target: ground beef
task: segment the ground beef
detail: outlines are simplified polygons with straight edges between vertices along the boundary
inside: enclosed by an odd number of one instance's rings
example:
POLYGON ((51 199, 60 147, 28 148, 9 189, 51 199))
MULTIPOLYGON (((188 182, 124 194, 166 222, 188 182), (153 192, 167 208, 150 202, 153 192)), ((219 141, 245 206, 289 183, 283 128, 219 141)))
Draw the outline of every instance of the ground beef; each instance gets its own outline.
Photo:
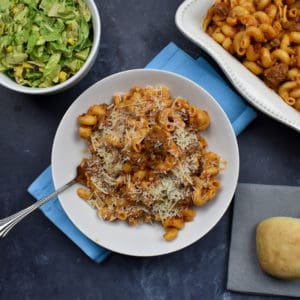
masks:
POLYGON ((296 22, 292 22, 290 25, 289 30, 291 31, 295 31, 299 32, 300 30, 300 21, 296 22))
POLYGON ((227 16, 229 12, 229 7, 224 3, 218 3, 214 5, 214 13, 219 16, 224 17, 224 18, 227 17, 227 16))
POLYGON ((264 71, 263 75, 265 83, 271 88, 275 90, 277 89, 281 82, 285 80, 287 75, 288 69, 288 65, 283 63, 279 63, 271 67, 264 71))
POLYGON ((280 45, 280 39, 276 38, 270 41, 270 43, 271 47, 274 48, 278 48, 280 45))

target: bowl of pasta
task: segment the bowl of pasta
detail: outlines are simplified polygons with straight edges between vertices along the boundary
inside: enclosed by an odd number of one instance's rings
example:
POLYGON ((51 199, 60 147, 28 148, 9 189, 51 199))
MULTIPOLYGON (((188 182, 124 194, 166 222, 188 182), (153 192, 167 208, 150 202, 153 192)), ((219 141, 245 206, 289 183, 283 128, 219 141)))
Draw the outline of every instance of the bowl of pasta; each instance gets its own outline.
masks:
POLYGON ((300 132, 300 32, 299 1, 240 1, 218 0, 186 0, 181 4, 176 13, 175 20, 177 26, 183 34, 211 56, 218 64, 235 87, 251 104, 264 113, 290 127, 300 132))
POLYGON ((94 84, 75 100, 62 119, 56 133, 52 150, 52 171, 55 188, 61 186, 76 175, 76 170, 80 171, 80 182, 59 196, 60 203, 70 219, 81 232, 100 245, 115 252, 137 256, 151 256, 169 253, 183 248, 197 241, 211 230, 221 218, 230 204, 237 184, 239 169, 239 156, 236 138, 229 120, 220 106, 208 93, 195 83, 179 75, 165 71, 145 69, 137 69, 114 74, 94 84))

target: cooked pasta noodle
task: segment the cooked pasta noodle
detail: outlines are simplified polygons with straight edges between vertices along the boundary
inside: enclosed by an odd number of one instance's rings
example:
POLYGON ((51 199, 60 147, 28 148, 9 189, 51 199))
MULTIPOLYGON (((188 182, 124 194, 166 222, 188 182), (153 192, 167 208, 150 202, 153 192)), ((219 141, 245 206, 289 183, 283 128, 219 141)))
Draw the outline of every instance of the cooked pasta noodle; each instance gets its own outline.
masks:
POLYGON ((293 74, 300 73, 300 1, 289 0, 236 0, 232 1, 224 0, 217 0, 214 5, 210 8, 202 24, 205 31, 218 43, 231 54, 241 61, 243 65, 260 78, 272 89, 279 94, 285 102, 299 112, 299 92, 300 86, 299 77, 291 76, 291 69, 293 74))

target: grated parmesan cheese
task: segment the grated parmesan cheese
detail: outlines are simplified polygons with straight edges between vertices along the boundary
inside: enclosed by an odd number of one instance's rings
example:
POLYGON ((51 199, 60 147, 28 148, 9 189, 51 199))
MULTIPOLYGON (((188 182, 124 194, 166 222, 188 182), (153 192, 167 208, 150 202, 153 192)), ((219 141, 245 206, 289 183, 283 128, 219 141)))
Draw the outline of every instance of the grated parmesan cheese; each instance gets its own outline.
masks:
POLYGON ((178 212, 178 210, 174 210, 174 206, 178 203, 177 202, 184 198, 184 191, 178 187, 178 180, 173 176, 165 176, 157 183, 152 185, 149 189, 148 194, 153 198, 154 202, 153 211, 159 214, 162 219, 165 219, 172 216, 176 215, 178 212))
POLYGON ((188 132, 188 131, 183 128, 177 128, 174 132, 173 139, 178 146, 183 150, 184 150, 190 145, 198 141, 196 135, 193 133, 188 132))

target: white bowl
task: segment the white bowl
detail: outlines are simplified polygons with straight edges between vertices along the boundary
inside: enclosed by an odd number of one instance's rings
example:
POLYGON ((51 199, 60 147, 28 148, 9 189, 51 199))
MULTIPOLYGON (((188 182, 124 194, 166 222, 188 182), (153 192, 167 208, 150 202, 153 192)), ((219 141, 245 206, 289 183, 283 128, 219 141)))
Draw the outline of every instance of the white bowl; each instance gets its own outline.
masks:
POLYGON ((65 82, 57 84, 53 86, 45 88, 35 88, 31 87, 23 86, 17 83, 12 79, 5 74, 0 72, 0 84, 5 87, 10 89, 21 93, 39 95, 52 94, 56 93, 61 92, 71 87, 80 81, 88 72, 94 63, 99 52, 101 29, 101 22, 100 17, 97 6, 93 0, 85 0, 85 1, 89 8, 92 15, 93 39, 93 44, 89 55, 87 59, 84 64, 79 71, 67 80, 65 82))
POLYGON ((222 69, 227 77, 235 87, 245 98, 251 104, 264 113, 290 127, 300 132, 300 113, 288 105, 281 99, 279 95, 265 85, 263 81, 253 74, 236 59, 225 50, 206 33, 202 28, 203 21, 209 9, 215 2, 215 0, 185 0, 178 8, 176 13, 175 22, 179 30, 188 38, 210 55, 222 69))
POLYGON ((112 75, 96 83, 88 89, 75 100, 66 113, 61 121, 54 139, 52 151, 52 172, 55 188, 60 187, 74 177, 76 173, 76 168, 84 156, 84 151, 87 147, 86 142, 79 138, 77 119, 79 115, 85 112, 91 105, 99 103, 110 103, 114 93, 127 93, 131 87, 137 85, 143 87, 150 85, 154 86, 163 85, 167 86, 170 90, 172 97, 183 97, 208 112, 211 119, 211 124, 208 130, 203 131, 203 136, 208 140, 208 149, 217 153, 227 161, 227 168, 220 173, 221 188, 214 199, 201 208, 197 208, 197 214, 193 221, 187 223, 176 239, 171 242, 166 242, 162 236, 164 232, 163 227, 158 224, 143 224, 133 227, 128 225, 124 222, 106 222, 99 218, 95 210, 76 195, 76 185, 59 195, 60 202, 67 215, 77 228, 90 239, 102 246, 115 252, 137 256, 151 256, 169 253, 183 248, 198 240, 210 231, 221 218, 231 202, 237 183, 239 171, 239 156, 236 138, 229 120, 219 104, 203 89, 198 85, 184 77, 166 71, 141 69, 122 72, 112 75))

